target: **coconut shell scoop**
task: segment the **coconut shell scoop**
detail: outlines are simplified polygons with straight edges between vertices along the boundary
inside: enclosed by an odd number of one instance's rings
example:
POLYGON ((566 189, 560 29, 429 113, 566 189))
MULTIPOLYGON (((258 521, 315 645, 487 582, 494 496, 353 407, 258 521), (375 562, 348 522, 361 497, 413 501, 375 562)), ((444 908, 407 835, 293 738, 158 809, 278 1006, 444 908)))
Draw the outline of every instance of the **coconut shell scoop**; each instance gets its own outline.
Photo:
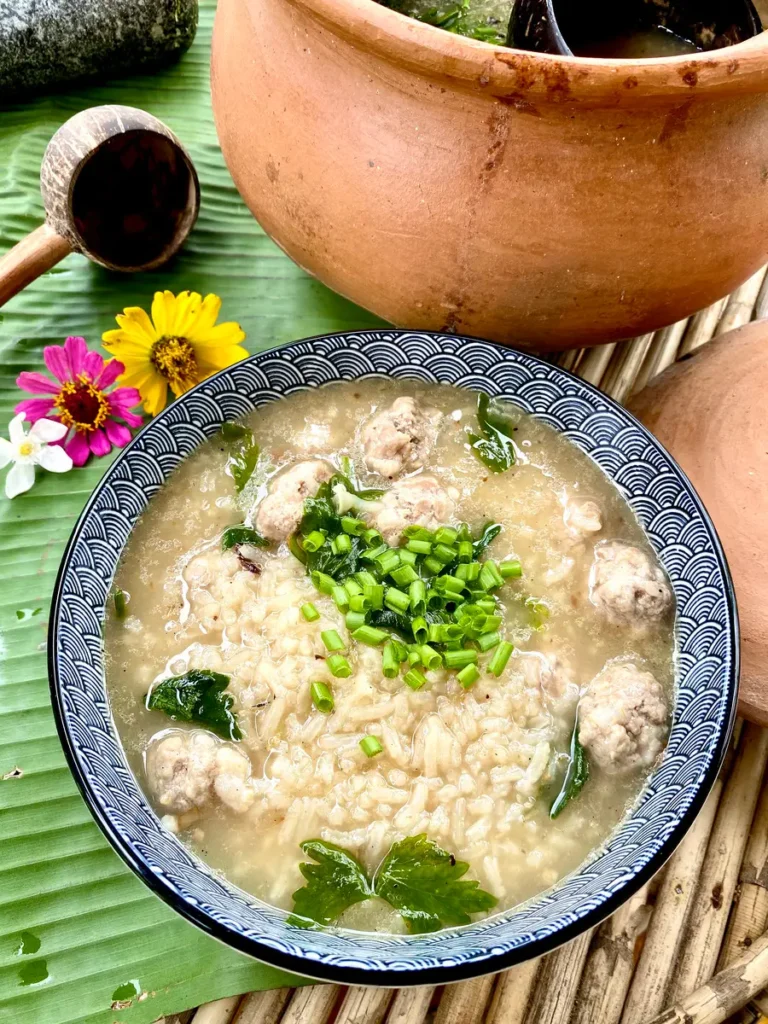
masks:
POLYGON ((41 188, 46 214, 45 222, 0 259, 0 305, 74 250, 110 270, 133 272, 156 268, 172 257, 184 243, 198 215, 200 197, 198 177, 189 156, 171 130, 154 116, 133 107, 110 105, 86 109, 68 120, 54 135, 46 148, 41 169, 41 188))

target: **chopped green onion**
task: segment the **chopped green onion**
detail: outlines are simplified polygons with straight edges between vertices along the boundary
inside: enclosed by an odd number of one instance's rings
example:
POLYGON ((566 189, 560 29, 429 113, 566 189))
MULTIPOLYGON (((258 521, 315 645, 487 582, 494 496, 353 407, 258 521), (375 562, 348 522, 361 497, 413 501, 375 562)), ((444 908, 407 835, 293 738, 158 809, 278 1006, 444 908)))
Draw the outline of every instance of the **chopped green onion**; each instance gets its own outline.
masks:
POLYGON ((321 632, 321 638, 326 648, 330 652, 337 652, 345 649, 345 645, 341 638, 336 630, 332 629, 321 632))
POLYGON ((301 606, 302 614, 306 621, 310 622, 315 621, 320 618, 320 613, 313 603, 306 603, 301 606))
POLYGON ((482 629, 483 633, 489 633, 495 631, 502 624, 502 617, 498 615, 486 615, 485 618, 482 629))
POLYGON ((377 548, 382 545, 383 538, 379 531, 369 527, 362 535, 364 541, 369 548, 377 548))
POLYGON ((499 633, 496 631, 482 634, 476 641, 480 651, 485 652, 496 646, 502 641, 499 633))
POLYGON ((459 527, 457 537, 460 542, 464 542, 471 539, 471 532, 467 523, 461 523, 459 527))
POLYGON ((408 550, 405 548, 399 548, 398 551, 400 558, 402 564, 406 564, 412 567, 416 565, 418 558, 417 554, 408 550))
POLYGON ((431 555, 424 559, 423 566, 431 575, 437 575, 443 571, 444 564, 431 555))
POLYGON ((459 669, 464 667, 469 664, 476 664, 478 659, 476 650, 462 649, 454 651, 449 650, 445 652, 444 657, 445 664, 447 668, 459 669))
POLYGON ((391 572, 390 574, 394 582, 399 586, 406 586, 419 579, 417 572, 408 564, 404 564, 391 572))
POLYGON ((425 540, 412 539, 407 542, 406 547, 407 550, 413 553, 427 555, 431 554, 432 548, 432 542, 425 540))
POLYGON ((426 608, 426 586, 422 580, 417 579, 410 583, 409 592, 409 597, 411 609, 415 615, 422 616, 426 608))
POLYGON ((395 654, 399 663, 406 661, 408 656, 408 651, 405 644, 393 636, 390 642, 392 644, 395 654))
POLYGON ((421 657, 418 649, 412 648, 408 653, 407 659, 410 666, 415 666, 421 664, 421 657))
POLYGON ((466 582, 473 582, 479 577, 481 570, 481 564, 476 562, 462 563, 457 566, 454 572, 455 577, 463 580, 466 582))
POLYGON ((406 684, 413 690, 420 690, 428 681, 424 675, 417 668, 413 668, 406 672, 403 678, 406 684))
POLYGON ((345 580, 343 586, 347 593, 350 597, 361 594, 363 590, 361 585, 353 579, 350 578, 345 580))
POLYGON ((382 653, 382 669, 383 673, 386 678, 396 678, 400 670, 400 662, 394 645, 391 641, 385 644, 382 653))
POLYGON ((413 619, 411 624, 413 636, 417 644, 422 644, 427 642, 428 638, 428 625, 425 619, 421 616, 418 616, 413 619))
POLYGON ((461 540, 458 545, 458 559, 460 563, 471 563, 474 556, 474 550, 472 540, 461 540))
POLYGON ((364 521, 353 517, 344 516, 340 519, 343 532, 351 536, 360 536, 364 534, 368 527, 364 521))
POLYGON ((326 659, 326 665, 334 677, 345 678, 350 676, 352 670, 346 657, 340 654, 334 654, 326 659))
POLYGON ((374 585, 378 583, 377 577, 372 573, 366 570, 355 573, 355 578, 362 588, 368 585, 374 585))
POLYGON ((463 649, 464 640, 463 636, 457 638, 444 641, 443 646, 446 651, 458 651, 463 649))
POLYGON ((438 529, 435 534, 435 540, 437 544, 453 545, 457 540, 459 535, 457 530, 450 527, 443 526, 438 529))
POLYGON ((343 586, 335 586, 332 591, 331 596, 337 608, 342 612, 346 612, 349 607, 349 594, 343 586))
POLYGON ((125 593, 119 588, 117 588, 114 593, 114 604, 115 614, 118 619, 121 620, 125 618, 127 603, 125 593))
POLYGON ((499 587, 503 583, 503 579, 496 564, 493 560, 489 559, 482 563, 482 567, 479 578, 480 586, 486 591, 499 587))
POLYGON ((426 597, 427 608, 431 610, 441 609, 444 606, 445 600, 443 596, 437 591, 433 589, 429 589, 427 592, 426 597))
POLYGON ((323 682, 312 682, 310 690, 313 703, 318 710, 324 714, 330 714, 334 709, 334 699, 328 686, 323 682))
POLYGON ((382 543, 381 545, 370 547, 360 555, 361 560, 368 562, 375 562, 378 558, 389 550, 390 550, 387 545, 382 543))
POLYGON ((370 646, 377 646, 388 639, 388 632, 368 625, 364 625, 357 628, 352 634, 355 640, 370 646))
POLYGON ((331 543, 331 547, 334 554, 345 554, 351 552, 351 540, 349 536, 343 533, 332 539, 331 543))
POLYGON ((472 687, 478 679, 480 674, 477 665, 473 664, 467 664, 462 670, 457 673, 457 678, 459 682, 464 689, 468 689, 472 687))
POLYGON ((501 675, 508 662, 513 650, 513 645, 506 641, 502 641, 497 647, 490 662, 489 662, 486 670, 497 677, 501 675))
POLYGON ((409 540, 413 539, 420 540, 430 541, 434 538, 434 533, 421 526, 413 525, 405 528, 402 535, 409 540))
POLYGON ((445 574, 437 578, 434 582, 434 587, 439 591, 458 596, 465 588, 465 581, 453 575, 445 574))
POLYGON ((367 613, 372 607, 370 599, 364 594, 360 594, 352 595, 349 599, 349 607, 351 611, 367 613))
POLYGON ((518 578, 522 576, 522 567, 520 562, 516 560, 509 560, 499 564, 498 569, 500 574, 503 579, 514 578, 518 578))
POLYGON ((393 549, 388 548, 375 558, 383 574, 389 574, 392 570, 397 568, 400 564, 400 558, 398 552, 393 549))
POLYGON ((419 646, 419 653, 422 663, 427 670, 435 670, 441 667, 442 663, 442 655, 427 644, 419 646))
POLYGON ((310 575, 311 580, 314 586, 322 593, 330 595, 337 584, 335 580, 330 576, 318 570, 313 570, 310 575))
POLYGON ((348 630, 352 632, 356 629, 365 624, 366 620, 366 615, 364 612, 348 611, 345 616, 345 624, 348 630))
POLYGON ((428 641, 431 643, 442 643, 444 634, 443 635, 444 625, 440 623, 430 623, 428 627, 428 641))
POLYGON ((436 559, 445 565, 450 563, 455 560, 457 553, 457 548, 443 544, 437 544, 433 547, 432 557, 436 559))
POLYGON ((385 588, 383 584, 373 583, 375 584, 365 584, 363 590, 364 597, 369 603, 370 609, 380 610, 383 606, 385 588))
POLYGON ((476 605, 485 612, 489 614, 495 612, 497 606, 495 597, 479 597, 475 602, 476 605))
POLYGON ((383 746, 377 738, 371 735, 367 735, 360 741, 359 745, 365 755, 370 758, 380 754, 383 750, 383 746))
POLYGON ((304 550, 310 553, 313 553, 317 551, 325 544, 326 538, 324 534, 316 529, 302 539, 304 550))
POLYGON ((410 599, 407 594, 393 587, 388 587, 385 593, 384 604, 391 610, 401 614, 405 613, 410 608, 410 599))

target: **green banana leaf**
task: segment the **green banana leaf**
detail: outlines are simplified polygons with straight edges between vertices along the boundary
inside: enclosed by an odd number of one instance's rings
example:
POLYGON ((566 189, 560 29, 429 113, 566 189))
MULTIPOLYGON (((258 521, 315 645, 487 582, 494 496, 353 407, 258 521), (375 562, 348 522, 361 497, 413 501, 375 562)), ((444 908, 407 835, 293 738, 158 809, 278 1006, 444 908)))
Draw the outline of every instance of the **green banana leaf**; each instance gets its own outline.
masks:
MULTIPOLYGON (((76 517, 109 463, 108 457, 61 476, 40 472, 33 490, 8 502, 0 485, 0 1020, 5 1024, 139 1024, 228 994, 301 982, 228 950, 181 919, 145 889, 114 854, 91 819, 66 766, 50 709, 45 650, 49 602, 59 560, 76 517)), ((38 181, 41 158, 49 137, 65 119, 85 107, 110 101, 143 107, 168 123, 189 149, 202 180, 202 206, 199 221, 181 255, 166 269, 138 276, 113 275, 73 254, 0 310, 0 430, 4 434, 20 394, 14 380, 23 369, 43 369, 42 348, 72 334, 84 335, 93 348, 124 305, 148 306, 155 289, 211 291, 223 298, 222 318, 240 321, 247 334, 247 347, 253 352, 296 338, 323 332, 377 325, 378 321, 305 275, 263 234, 239 197, 221 158, 213 126, 208 85, 210 40, 215 2, 203 0, 197 40, 178 65, 153 74, 84 87, 0 109, 0 253, 40 223, 43 214, 38 181)))

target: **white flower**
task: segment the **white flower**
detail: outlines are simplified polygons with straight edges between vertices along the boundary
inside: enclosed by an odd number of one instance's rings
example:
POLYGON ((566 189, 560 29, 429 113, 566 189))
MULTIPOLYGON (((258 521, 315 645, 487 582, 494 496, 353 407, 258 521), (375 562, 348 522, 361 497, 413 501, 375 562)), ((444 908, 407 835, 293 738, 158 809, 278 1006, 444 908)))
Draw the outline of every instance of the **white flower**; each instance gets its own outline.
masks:
POLYGON ((35 466, 39 465, 51 472, 64 473, 74 466, 71 457, 59 446, 49 446, 50 442, 61 440, 66 435, 68 428, 58 421, 43 418, 34 423, 27 434, 24 429, 25 413, 21 412, 9 422, 8 432, 10 440, 0 437, 0 470, 12 461, 13 465, 6 476, 5 491, 7 498, 12 498, 30 489, 33 485, 35 477, 35 466))

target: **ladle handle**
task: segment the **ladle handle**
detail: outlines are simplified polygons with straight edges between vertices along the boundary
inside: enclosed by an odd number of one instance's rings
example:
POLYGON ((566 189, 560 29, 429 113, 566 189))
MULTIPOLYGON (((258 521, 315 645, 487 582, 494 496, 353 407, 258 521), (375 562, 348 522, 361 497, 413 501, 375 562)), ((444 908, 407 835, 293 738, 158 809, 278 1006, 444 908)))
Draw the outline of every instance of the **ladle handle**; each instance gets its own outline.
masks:
POLYGON ((43 273, 51 268, 72 251, 71 243, 60 235, 48 224, 44 223, 23 239, 0 259, 0 306, 43 273))

